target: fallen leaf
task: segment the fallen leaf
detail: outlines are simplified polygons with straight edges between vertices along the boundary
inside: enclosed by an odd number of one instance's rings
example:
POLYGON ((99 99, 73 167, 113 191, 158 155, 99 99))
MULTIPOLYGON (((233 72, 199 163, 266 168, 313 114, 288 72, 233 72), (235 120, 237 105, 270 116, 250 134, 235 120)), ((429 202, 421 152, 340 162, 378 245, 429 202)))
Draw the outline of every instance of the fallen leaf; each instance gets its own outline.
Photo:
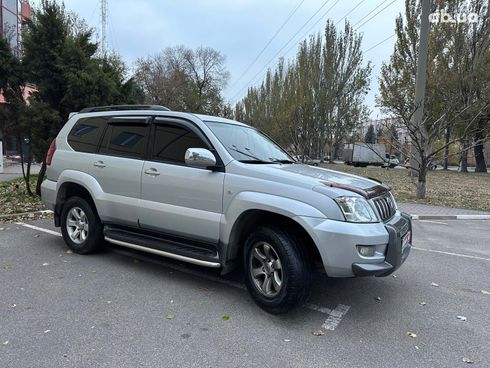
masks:
POLYGON ((111 304, 112 302, 111 301, 107 301, 107 304, 111 304))
POLYGON ((39 238, 40 236, 41 235, 37 234, 33 236, 36 238, 39 238))
POLYGON ((74 253, 70 250, 67 250, 66 252, 67 254, 71 254, 74 253))
POLYGON ((90 271, 90 273, 95 274, 96 272, 96 271, 93 267, 90 271))
POLYGON ((166 317, 168 320, 173 320, 175 318, 175 314, 173 312, 169 312, 166 317))
POLYGON ((5 264, 2 266, 3 270, 8 271, 10 271, 12 268, 13 267, 9 264, 5 264))
POLYGON ((9 343, 8 339, 7 341, 3 342, 3 345, 7 345, 9 343))
POLYGON ((465 357, 461 360, 464 362, 468 364, 472 364, 475 362, 469 358, 465 357))
POLYGON ((435 287, 439 287, 439 284, 433 282, 432 281, 431 286, 435 287))
POLYGON ((222 318, 223 321, 228 321, 230 319, 229 315, 223 315, 222 318))
POLYGON ((0 228, 0 231, 5 231, 5 228, 0 228))
POLYGON ((10 304, 9 306, 12 308, 16 308, 17 305, 15 304, 10 304))
POLYGON ((465 321, 468 319, 464 316, 457 316, 457 319, 461 321, 465 321))
POLYGON ((41 265, 43 266, 48 266, 49 264, 50 263, 46 262, 41 265))
POLYGON ((397 276, 393 274, 392 277, 394 278, 398 277, 397 276))
POLYGON ((412 338, 416 338, 417 336, 417 334, 413 332, 409 331, 408 333, 407 331, 407 335, 412 338))
POLYGON ((381 301, 382 300, 381 297, 378 296, 374 298, 376 301, 381 301))
POLYGON ((315 330, 311 333, 315 336, 323 336, 325 334, 324 331, 320 330, 315 330))
POLYGON ((485 295, 490 295, 490 292, 485 290, 481 290, 481 293, 485 295))
POLYGON ((174 302, 174 300, 170 300, 170 303, 173 304, 174 302))
POLYGON ((284 342, 289 342, 292 340, 288 339, 284 339, 284 342))
POLYGON ((417 346, 414 347, 416 348, 414 349, 419 350, 419 347, 417 346))
POLYGON ((426 302, 420 302, 420 305, 425 306, 426 304, 426 302))
POLYGON ((49 333, 50 332, 52 331, 48 329, 49 330, 45 330, 44 333, 45 334, 49 333))

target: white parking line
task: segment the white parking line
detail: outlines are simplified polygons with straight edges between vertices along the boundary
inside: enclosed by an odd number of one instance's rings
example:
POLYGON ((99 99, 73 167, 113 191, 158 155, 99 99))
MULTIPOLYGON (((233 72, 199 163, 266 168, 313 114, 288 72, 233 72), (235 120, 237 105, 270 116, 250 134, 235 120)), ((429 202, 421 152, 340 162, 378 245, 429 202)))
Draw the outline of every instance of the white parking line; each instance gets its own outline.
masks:
POLYGON ((47 229, 46 229, 32 225, 19 222, 15 224, 38 231, 39 231, 47 233, 53 235, 62 237, 60 236, 63 236, 59 232, 47 229))
POLYGON ((488 258, 476 256, 462 254, 450 252, 441 251, 437 250, 427 249, 424 248, 414 247, 412 245, 412 249, 429 252, 442 254, 454 256, 467 258, 474 259, 482 260, 486 261, 490 261, 490 258, 488 258))
POLYGON ((449 225, 446 223, 437 221, 429 220, 419 220, 419 222, 424 222, 438 224, 445 225, 449 225))
POLYGON ((323 329, 329 330, 333 331, 339 324, 350 308, 350 306, 341 304, 339 304, 335 309, 331 311, 329 316, 325 321, 322 326, 323 329))
MULTIPOLYGON (((246 289, 245 285, 229 280, 202 273, 198 271, 174 264, 163 261, 160 261, 164 266, 175 270, 184 273, 206 279, 210 281, 221 283, 239 289, 244 290, 246 289)), ((304 305, 305 308, 318 312, 329 315, 329 318, 325 321, 324 326, 331 317, 333 322, 329 322, 329 326, 334 328, 325 328, 332 330, 339 324, 343 316, 346 314, 350 307, 341 304, 334 309, 334 310, 314 304, 309 303, 304 305)), ((17 225, 43 232, 53 235, 62 237, 61 233, 32 225, 18 222, 17 225)))
POLYGON ((322 313, 327 314, 329 314, 333 311, 329 308, 327 308, 314 304, 308 303, 304 305, 304 306, 309 309, 312 310, 322 313))

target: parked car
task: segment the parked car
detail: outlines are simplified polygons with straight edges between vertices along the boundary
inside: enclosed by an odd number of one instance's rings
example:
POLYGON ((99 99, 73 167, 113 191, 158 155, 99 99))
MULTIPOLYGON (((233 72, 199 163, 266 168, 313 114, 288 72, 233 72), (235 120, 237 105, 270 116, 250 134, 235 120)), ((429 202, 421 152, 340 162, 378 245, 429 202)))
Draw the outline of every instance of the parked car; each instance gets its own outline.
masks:
POLYGON ((307 165, 316 166, 318 166, 321 162, 321 160, 319 159, 313 159, 310 157, 306 155, 304 156, 304 160, 302 155, 297 155, 299 156, 294 156, 295 160, 301 163, 303 163, 307 165))
POLYGON ((243 272, 246 285, 255 302, 269 313, 283 313, 303 303, 308 296, 314 270, 319 268, 331 277, 388 276, 405 261, 410 251, 412 236, 410 216, 400 212, 388 187, 374 180, 297 163, 280 147, 258 130, 242 123, 218 117, 170 111, 166 108, 153 106, 118 106, 85 109, 71 117, 51 144, 46 158, 47 178, 42 184, 42 200, 54 213, 54 224, 61 227, 64 241, 73 252, 81 254, 94 253, 106 244, 154 254, 207 267, 220 268, 224 274, 238 267, 243 272))
POLYGON ((385 157, 385 161, 383 165, 383 167, 386 167, 393 168, 401 164, 398 158, 394 155, 386 154, 385 157))

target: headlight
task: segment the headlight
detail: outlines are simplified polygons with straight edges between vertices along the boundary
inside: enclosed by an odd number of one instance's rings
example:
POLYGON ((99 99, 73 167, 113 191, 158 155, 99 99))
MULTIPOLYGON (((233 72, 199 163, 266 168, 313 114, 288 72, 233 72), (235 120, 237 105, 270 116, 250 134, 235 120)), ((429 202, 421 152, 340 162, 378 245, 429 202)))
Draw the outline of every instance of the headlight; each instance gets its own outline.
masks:
POLYGON ((339 197, 335 199, 335 200, 341 209, 344 215, 347 222, 366 223, 378 222, 378 219, 374 211, 367 201, 363 198, 359 197, 339 197))

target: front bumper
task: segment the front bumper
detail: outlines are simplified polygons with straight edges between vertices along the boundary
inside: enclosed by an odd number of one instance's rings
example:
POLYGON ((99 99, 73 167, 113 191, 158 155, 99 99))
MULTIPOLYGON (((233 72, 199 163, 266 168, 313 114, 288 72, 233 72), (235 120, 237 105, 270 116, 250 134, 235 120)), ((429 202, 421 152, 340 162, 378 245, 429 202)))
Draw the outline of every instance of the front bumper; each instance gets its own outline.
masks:
POLYGON ((402 239, 412 228, 410 216, 398 211, 387 223, 359 224, 323 219, 304 217, 295 218, 309 233, 318 249, 327 275, 332 277, 381 276, 386 276, 392 273, 405 261, 409 254, 411 245, 411 239, 402 252, 402 239), (356 246, 376 246, 375 256, 371 257, 360 256, 356 246))
POLYGON ((388 276, 401 266, 408 256, 411 250, 412 234, 412 226, 410 216, 402 212, 399 219, 397 218, 395 222, 386 224, 385 227, 389 235, 389 241, 386 248, 386 256, 384 262, 376 263, 354 263, 352 266, 352 270, 355 276, 388 276), (409 238, 407 243, 403 244, 403 240, 406 235, 409 238))

